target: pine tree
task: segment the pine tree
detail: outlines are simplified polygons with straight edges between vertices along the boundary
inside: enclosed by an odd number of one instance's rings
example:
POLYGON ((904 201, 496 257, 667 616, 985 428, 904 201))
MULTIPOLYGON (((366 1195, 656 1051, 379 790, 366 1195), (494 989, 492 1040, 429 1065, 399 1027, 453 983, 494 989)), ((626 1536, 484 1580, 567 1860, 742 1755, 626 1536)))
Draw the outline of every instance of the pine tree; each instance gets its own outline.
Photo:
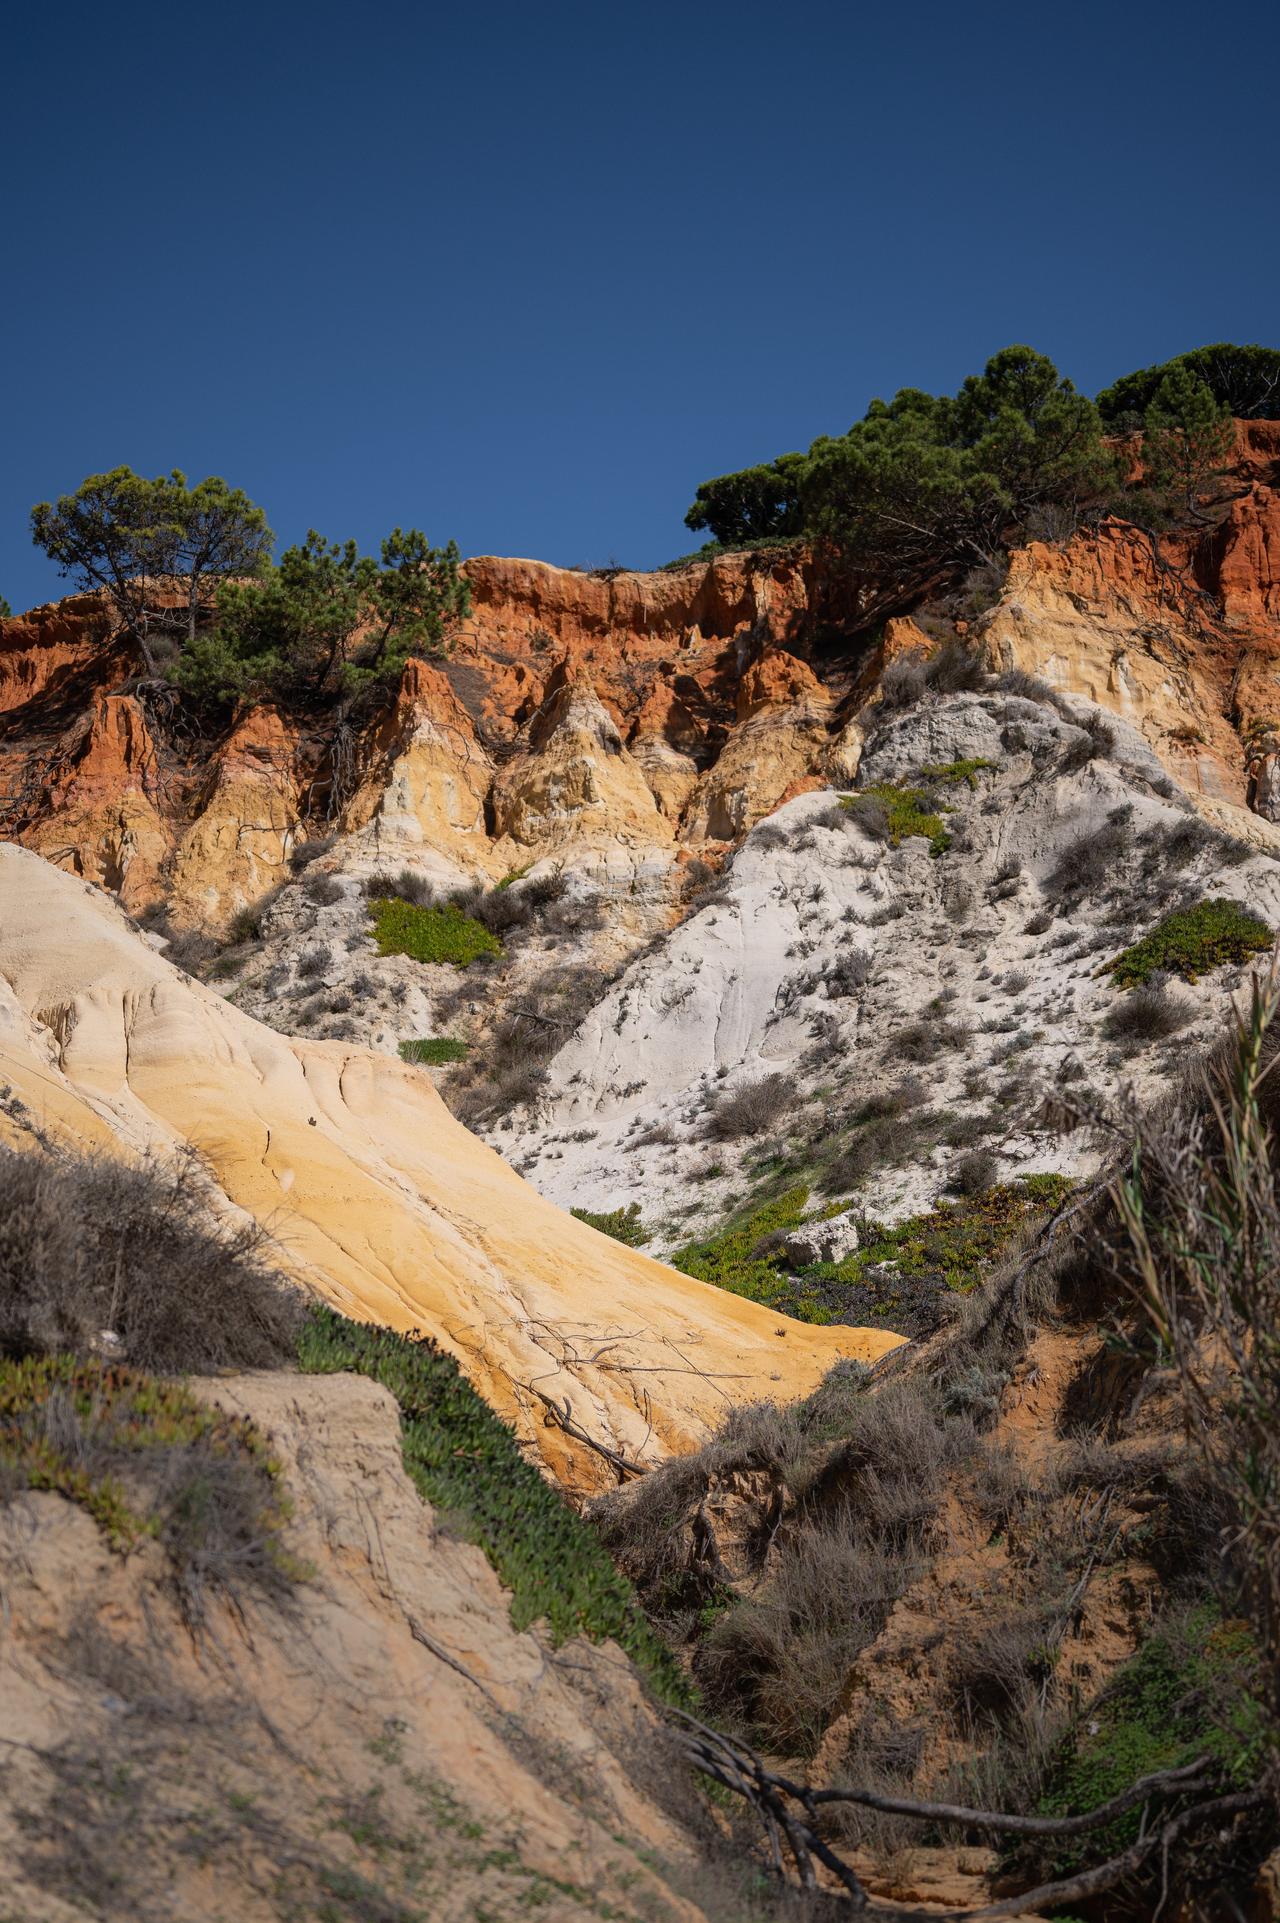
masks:
POLYGON ((1208 385, 1187 366, 1173 365, 1163 377, 1144 414, 1143 461, 1147 486, 1171 508, 1177 505, 1194 518, 1200 516, 1202 499, 1224 475, 1234 439, 1231 417, 1225 406, 1216 401, 1208 385))

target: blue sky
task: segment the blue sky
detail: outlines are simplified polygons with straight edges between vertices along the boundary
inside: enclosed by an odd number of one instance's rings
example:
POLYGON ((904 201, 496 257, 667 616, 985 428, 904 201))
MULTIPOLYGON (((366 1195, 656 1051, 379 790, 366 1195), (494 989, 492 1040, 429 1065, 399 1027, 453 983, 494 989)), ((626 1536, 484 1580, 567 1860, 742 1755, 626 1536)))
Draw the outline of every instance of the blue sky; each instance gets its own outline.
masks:
POLYGON ((652 566, 694 545, 681 520, 698 480, 845 428, 873 396, 907 384, 948 390, 1003 344, 1031 341, 1090 392, 1129 368, 1223 337, 1280 345, 1274 105, 1250 77, 1275 74, 1280 14, 1248 0, 1228 14, 1120 1, 1104 6, 764 4, 468 6, 224 0, 214 9, 69 3, 7 18, 0 199, 5 274, 0 303, 0 590, 18 609, 62 591, 26 530, 29 506, 110 465, 225 475, 263 505, 283 543, 315 527, 371 546, 396 522, 474 551, 533 555, 566 564, 652 566))

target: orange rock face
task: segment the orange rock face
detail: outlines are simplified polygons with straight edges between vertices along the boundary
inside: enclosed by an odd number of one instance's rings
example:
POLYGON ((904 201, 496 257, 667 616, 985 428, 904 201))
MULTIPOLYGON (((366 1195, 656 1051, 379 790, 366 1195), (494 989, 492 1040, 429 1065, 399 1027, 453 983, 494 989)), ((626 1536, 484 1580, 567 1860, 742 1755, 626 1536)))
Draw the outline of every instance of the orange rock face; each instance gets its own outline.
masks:
MULTIPOLYGON (((65 860, 137 909, 164 891, 175 923, 218 929, 282 878, 307 809, 344 835, 361 835, 381 861, 437 857, 454 868, 495 875, 543 854, 652 850, 665 863, 700 784, 742 722, 790 708, 807 715, 796 741, 770 749, 761 812, 807 771, 822 745, 829 696, 791 648, 808 610, 812 565, 804 556, 760 565, 754 556, 736 555, 671 573, 593 576, 536 562, 481 557, 467 564, 474 608, 445 664, 410 663, 395 705, 355 746, 355 766, 329 767, 322 747, 266 710, 250 715, 219 743, 155 743, 137 703, 114 692, 133 670, 126 651, 104 652, 102 606, 85 596, 5 624, 0 640, 0 831, 65 860)), ((732 806, 700 799, 695 837, 755 817, 739 791, 761 757, 752 752, 732 776, 732 806)))
MULTIPOLYGON (((891 657, 935 644, 909 616, 890 619, 876 645, 813 649, 812 629, 832 590, 810 554, 731 555, 670 572, 587 574, 534 561, 479 556, 466 564, 474 606, 445 663, 410 663, 395 706, 335 761, 315 725, 303 729, 259 711, 219 743, 159 733, 124 687, 134 669, 126 650, 106 648, 102 604, 80 596, 0 625, 0 834, 22 840, 116 892, 133 908, 166 892, 178 923, 219 928, 284 874, 293 842, 322 828, 357 837, 379 861, 416 861, 491 877, 549 854, 662 873, 682 846, 732 841, 789 795, 856 774, 861 735, 850 717, 891 657)), ((1133 721, 1175 777, 1208 807, 1279 812, 1273 768, 1280 717, 1280 422, 1239 423, 1230 507, 1206 533, 1153 542, 1119 520, 1083 532, 1064 546, 1034 542, 1013 554, 1002 599, 973 629, 997 666, 1019 667, 1133 721)))
POLYGON ((1064 690, 1087 696, 1137 726, 1173 776, 1193 794, 1243 809, 1250 801, 1251 736, 1280 716, 1280 422, 1237 423, 1236 494, 1220 523, 1201 536, 1167 537, 1158 547, 1139 531, 1117 520, 1080 534, 1063 548, 1035 542, 1012 555, 1005 592, 982 630, 998 665, 1023 668, 1064 690))

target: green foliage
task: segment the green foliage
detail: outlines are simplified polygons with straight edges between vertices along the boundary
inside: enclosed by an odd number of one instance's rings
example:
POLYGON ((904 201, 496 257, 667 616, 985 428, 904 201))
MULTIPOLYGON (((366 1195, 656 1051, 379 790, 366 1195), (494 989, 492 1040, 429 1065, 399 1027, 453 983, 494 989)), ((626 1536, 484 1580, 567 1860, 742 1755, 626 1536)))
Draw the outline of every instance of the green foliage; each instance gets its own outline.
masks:
POLYGON ((1011 1184, 998 1184, 973 1197, 955 1203, 943 1202, 890 1228, 871 1223, 859 1249, 839 1263, 817 1264, 805 1275, 832 1297, 842 1292, 870 1319, 895 1327, 919 1307, 920 1299, 943 1292, 968 1294, 1015 1239, 1048 1208, 1056 1207, 1070 1190, 1070 1180, 1057 1174, 1038 1173, 1011 1184), (875 1274, 880 1264, 894 1264, 889 1274, 875 1274))
POLYGON ((1218 343, 1190 351, 1167 362, 1141 369, 1123 377, 1097 395, 1097 406, 1102 419, 1109 428, 1130 428, 1138 426, 1161 384, 1172 371, 1186 371, 1206 385, 1213 399, 1230 415, 1239 418, 1280 418, 1280 352, 1260 346, 1218 343))
POLYGON ((398 1051, 402 1059, 411 1064, 430 1066, 444 1065, 465 1059, 469 1051, 469 1044, 456 1038, 440 1037, 436 1038, 422 1038, 403 1041, 398 1044, 398 1051))
POLYGON ((809 1189, 797 1185, 737 1216, 716 1234, 689 1243, 670 1258, 677 1269, 801 1321, 820 1324, 839 1319, 863 1320, 911 1333, 936 1326, 939 1294, 970 1292, 1020 1233, 1063 1199, 1071 1185, 1066 1177, 1042 1172, 992 1187, 962 1202, 946 1202, 891 1228, 868 1224, 861 1248, 838 1263, 817 1263, 791 1274, 782 1236, 805 1221, 809 1189), (886 1263, 893 1269, 876 1273, 886 1263))
POLYGON ((625 1207, 620 1206, 611 1211, 598 1212, 577 1208, 570 1209, 571 1215, 601 1233, 629 1247, 637 1248, 650 1241, 652 1232, 641 1223, 639 1204, 634 1202, 625 1207))
POLYGON ((512 1595, 511 1616, 517 1629, 544 1618, 556 1643, 578 1633, 595 1640, 614 1639, 644 1669, 660 1695, 677 1702, 687 1695, 672 1660, 649 1628, 626 1580, 616 1571, 592 1530, 523 1456, 513 1433, 466 1382, 454 1361, 429 1340, 353 1323, 331 1310, 316 1307, 304 1330, 299 1353, 301 1367, 309 1373, 355 1372, 381 1383, 400 1404, 404 1466, 421 1494, 482 1549, 512 1595))
POLYGON ((977 789, 977 773, 997 766, 989 759, 980 757, 970 757, 943 764, 929 764, 921 769, 921 775, 928 780, 952 783, 963 781, 972 792, 977 789))
POLYGON ((180 470, 149 480, 123 467, 87 478, 74 493, 34 506, 31 516, 32 539, 82 591, 102 590, 113 609, 120 629, 135 639, 151 672, 157 667, 151 638, 156 631, 181 630, 190 642, 209 607, 213 588, 231 577, 256 574, 267 562, 273 539, 263 514, 242 491, 213 476, 189 489, 180 470), (186 584, 186 605, 175 611, 156 595, 157 584, 174 581, 186 584))
POLYGON ((934 811, 934 798, 921 788, 903 784, 885 782, 876 784, 842 799, 841 805, 856 817, 861 813, 872 819, 883 809, 889 843, 896 849, 905 838, 922 837, 929 841, 931 855, 938 858, 951 846, 951 838, 940 813, 934 811))
POLYGON ((793 452, 767 463, 701 483, 684 521, 691 530, 708 529, 719 546, 743 546, 800 534, 803 530, 799 485, 806 457, 793 452))
MULTIPOLYGON (((794 455, 702 484, 686 519, 691 527, 709 527, 723 544, 801 534, 822 544, 852 573, 893 584, 885 591, 894 602, 952 568, 986 562, 1049 506, 1082 512, 1105 504, 1115 487, 1115 465, 1102 440, 1098 412, 1044 356, 1017 345, 996 355, 951 398, 903 389, 888 403, 877 399, 844 436, 819 438, 804 456, 794 455)), ((871 597, 867 619, 875 619, 880 605, 871 597)))
POLYGON ((529 863, 507 872, 495 885, 495 891, 504 891, 528 875, 533 864, 529 863))
POLYGON ((683 1273, 758 1302, 803 1322, 828 1323, 832 1317, 810 1287, 798 1285, 784 1272, 781 1248, 760 1247, 768 1239, 801 1223, 810 1191, 799 1185, 734 1220, 715 1236, 692 1241, 672 1256, 672 1265, 683 1273))
POLYGON ((243 699, 334 700, 396 685, 409 658, 446 652, 454 628, 470 609, 470 594, 455 543, 433 550, 420 532, 396 529, 381 545, 381 562, 359 553, 355 542, 330 543, 314 530, 259 579, 228 584, 219 598, 216 627, 191 643, 174 676, 180 686, 209 705, 228 707, 243 699))
POLYGON ((0 595, 0 620, 12 619, 13 611, 11 606, 3 595, 0 595))
POLYGON ((901 390, 891 403, 876 401, 843 438, 818 440, 811 448, 800 486, 805 527, 859 573, 923 582, 941 568, 987 560, 1022 529, 1032 514, 1052 504, 1084 509, 1101 501, 1111 485, 1112 466, 1103 444, 1097 411, 1044 356, 1015 345, 989 359, 982 375, 968 377, 955 397, 935 397, 914 389, 901 390))
POLYGON ((368 905, 380 954, 404 954, 421 963, 445 963, 464 968, 482 955, 502 953, 502 945, 495 936, 476 919, 463 913, 455 904, 421 907, 397 898, 377 898, 368 905))
POLYGON ((1205 382, 1188 367, 1175 364, 1166 372, 1144 415, 1143 460, 1147 487, 1168 504, 1195 515, 1200 497, 1227 472, 1226 465, 1235 436, 1230 414, 1214 397, 1205 382))
MULTIPOLYGON (((1143 1775, 1184 1766, 1203 1754, 1209 1756, 1224 1787, 1249 1787, 1258 1779, 1266 1753, 1266 1718, 1254 1692, 1258 1679, 1258 1652, 1246 1624, 1223 1618, 1216 1608, 1203 1605, 1184 1621, 1150 1637, 1081 1715, 1054 1764, 1038 1810, 1048 1816, 1074 1815, 1111 1799, 1143 1775)), ((1052 1876, 1067 1876, 1121 1851, 1138 1836, 1145 1812, 1140 1805, 1102 1831, 1052 1842, 1041 1865, 1052 1876)))
POLYGON ((1102 971, 1110 973, 1120 987, 1132 987, 1145 983, 1156 970, 1177 974, 1192 982, 1226 963, 1240 963, 1270 947, 1275 936, 1266 923, 1234 900, 1214 898, 1169 913, 1140 941, 1125 950, 1102 971))

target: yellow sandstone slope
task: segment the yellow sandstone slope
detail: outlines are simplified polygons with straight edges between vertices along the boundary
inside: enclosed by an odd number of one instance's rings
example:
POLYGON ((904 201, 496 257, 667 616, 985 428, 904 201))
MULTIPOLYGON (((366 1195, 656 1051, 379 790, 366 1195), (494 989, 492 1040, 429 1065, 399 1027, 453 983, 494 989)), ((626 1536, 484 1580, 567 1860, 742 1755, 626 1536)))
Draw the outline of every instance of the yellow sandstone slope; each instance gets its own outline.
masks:
POLYGON ((897 1342, 883 1331, 807 1327, 692 1279, 598 1234, 543 1199, 447 1112, 424 1072, 358 1046, 285 1037, 258 1024, 161 958, 106 895, 12 844, 0 845, 0 1137, 22 1147, 66 1140, 123 1155, 194 1145, 213 1178, 212 1201, 246 1210, 268 1224, 289 1264, 344 1313, 432 1334, 459 1359, 472 1382, 566 1481, 588 1487, 612 1472, 546 1416, 549 1397, 599 1443, 644 1461, 696 1444, 732 1401, 805 1394, 840 1355, 872 1360, 897 1342))

